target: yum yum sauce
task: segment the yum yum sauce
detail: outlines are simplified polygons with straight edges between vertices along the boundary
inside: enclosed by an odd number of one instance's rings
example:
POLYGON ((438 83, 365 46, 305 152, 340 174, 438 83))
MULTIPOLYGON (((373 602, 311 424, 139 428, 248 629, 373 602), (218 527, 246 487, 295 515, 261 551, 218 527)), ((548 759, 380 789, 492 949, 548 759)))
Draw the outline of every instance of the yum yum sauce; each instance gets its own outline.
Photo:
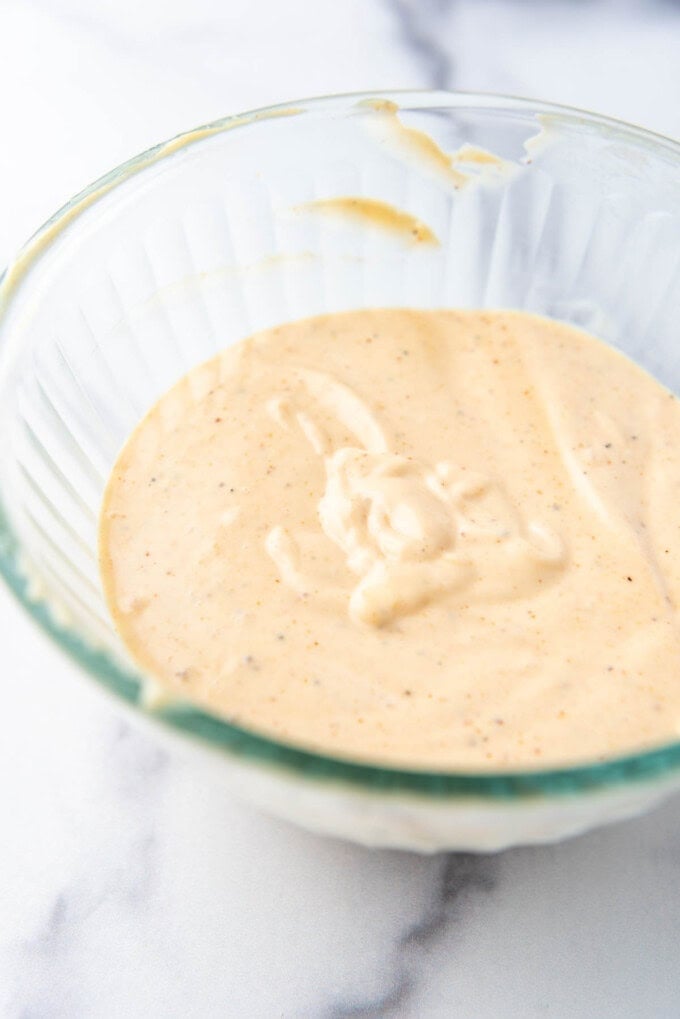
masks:
POLYGON ((112 472, 102 510, 99 540, 105 594, 119 634, 137 663, 172 692, 246 728, 310 748, 368 762, 436 769, 505 769, 566 764, 597 759, 674 739, 680 732, 680 633, 676 610, 680 597, 680 406, 668 391, 625 357, 582 331, 520 312, 388 310, 345 312, 287 324, 241 341, 190 372, 152 408, 128 440, 112 472))

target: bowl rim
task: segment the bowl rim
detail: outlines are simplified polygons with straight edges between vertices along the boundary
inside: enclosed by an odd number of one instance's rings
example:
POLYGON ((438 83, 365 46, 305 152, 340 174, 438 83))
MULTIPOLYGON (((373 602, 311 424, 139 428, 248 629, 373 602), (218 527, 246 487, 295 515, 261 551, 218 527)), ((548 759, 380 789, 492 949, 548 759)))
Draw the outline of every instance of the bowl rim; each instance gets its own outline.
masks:
MULTIPOLYGON (((308 749, 235 725, 182 701, 159 702, 155 707, 145 702, 142 680, 104 651, 91 647, 76 631, 57 621, 46 603, 37 599, 20 567, 21 544, 10 525, 0 494, 0 574, 14 596, 53 643, 103 688, 167 732, 167 727, 246 763, 275 766, 303 778, 330 781, 368 792, 405 792, 436 800, 465 797, 488 800, 510 800, 593 791, 667 776, 680 770, 680 740, 605 760, 561 767, 508 770, 432 770, 373 764, 308 749)), ((16 294, 53 240, 99 199, 138 173, 198 142, 217 137, 227 131, 284 116, 353 110, 361 100, 386 98, 397 102, 402 110, 467 109, 554 116, 577 126, 587 125, 634 142, 641 147, 670 154, 680 163, 680 143, 635 125, 569 106, 492 93, 378 89, 369 91, 328 95, 259 108, 245 113, 227 116, 176 136, 129 159, 79 192, 50 217, 30 238, 0 276, 0 325, 6 316, 16 294)))

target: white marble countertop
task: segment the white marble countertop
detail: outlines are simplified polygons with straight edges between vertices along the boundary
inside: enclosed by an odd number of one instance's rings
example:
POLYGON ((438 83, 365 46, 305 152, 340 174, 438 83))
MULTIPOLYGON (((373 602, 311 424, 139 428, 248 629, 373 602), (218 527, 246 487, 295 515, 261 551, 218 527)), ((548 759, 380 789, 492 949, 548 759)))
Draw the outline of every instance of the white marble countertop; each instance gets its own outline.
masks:
MULTIPOLYGON (((680 1016, 680 801, 644 818, 552 848, 516 850, 488 858, 454 854, 429 858, 366 850, 316 838, 269 820, 198 784, 191 763, 173 756, 121 721, 38 634, 2 588, 0 596, 4 722, 0 744, 0 1016, 21 1019, 144 1017, 523 1017, 680 1016)), ((666 134, 680 136, 680 3, 658 0, 210 0, 0 0, 0 125, 0 265, 55 208, 90 180, 150 144, 218 116, 273 102, 330 92, 430 86, 503 91, 570 103, 629 119, 666 134)))

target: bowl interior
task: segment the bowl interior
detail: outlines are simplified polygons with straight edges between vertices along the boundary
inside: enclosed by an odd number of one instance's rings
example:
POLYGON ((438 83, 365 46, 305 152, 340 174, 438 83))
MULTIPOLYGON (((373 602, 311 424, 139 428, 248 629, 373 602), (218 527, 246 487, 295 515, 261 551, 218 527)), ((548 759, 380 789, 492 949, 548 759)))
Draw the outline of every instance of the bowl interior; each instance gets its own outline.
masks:
MULTIPOLYGON (((305 316, 358 307, 511 307, 548 315, 590 330, 633 357, 673 389, 680 389, 680 363, 677 326, 680 294, 680 151, 673 144, 597 118, 495 97, 401 94, 399 116, 352 97, 316 101, 291 109, 229 120, 153 151, 110 175, 55 217, 9 270, 0 289, 0 554, 5 572, 46 625, 89 667, 132 701, 140 697, 137 675, 112 627, 102 594, 97 564, 97 518, 104 485, 121 444, 149 406, 190 367, 258 329, 305 316), (439 243, 421 244, 365 221, 310 207, 311 202, 349 196, 390 203, 428 225, 439 243), (456 166, 466 179, 457 180, 410 129, 427 133, 446 154, 472 145, 500 156, 501 163, 484 163, 464 150, 456 166)), ((205 716, 207 728, 223 725, 205 716)))

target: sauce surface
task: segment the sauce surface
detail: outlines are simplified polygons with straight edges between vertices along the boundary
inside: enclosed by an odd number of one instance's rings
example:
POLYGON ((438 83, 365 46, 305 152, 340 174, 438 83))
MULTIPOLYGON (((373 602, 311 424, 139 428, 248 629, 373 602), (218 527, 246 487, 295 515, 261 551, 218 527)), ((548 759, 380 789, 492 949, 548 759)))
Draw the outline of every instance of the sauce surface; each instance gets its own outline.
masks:
POLYGON ((136 662, 175 693, 248 728, 316 749, 371 762, 417 767, 503 770, 594 760, 675 739, 680 732, 680 632, 676 608, 680 594, 680 403, 657 382, 615 350, 571 327, 524 313, 390 309, 336 314, 284 325, 236 344, 188 374, 156 404, 130 437, 113 470, 101 511, 100 554, 105 592, 117 629, 136 662))

